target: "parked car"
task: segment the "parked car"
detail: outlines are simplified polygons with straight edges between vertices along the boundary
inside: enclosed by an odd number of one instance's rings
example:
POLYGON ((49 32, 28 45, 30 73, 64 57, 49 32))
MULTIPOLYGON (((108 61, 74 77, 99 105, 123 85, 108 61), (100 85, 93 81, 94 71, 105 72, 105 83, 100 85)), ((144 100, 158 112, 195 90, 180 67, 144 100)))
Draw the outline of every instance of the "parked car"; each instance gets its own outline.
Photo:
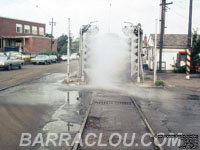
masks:
POLYGON ((19 67, 17 68, 21 69, 23 64, 24 64, 24 61, 15 57, 10 57, 6 55, 2 56, 4 55, 0 55, 0 68, 4 68, 5 69, 10 70, 15 67, 19 67))
POLYGON ((44 65, 48 64, 51 64, 51 60, 49 56, 45 55, 37 55, 36 57, 31 59, 31 62, 34 64, 46 64, 44 65))
POLYGON ((70 57, 70 60, 75 60, 79 58, 77 53, 72 53, 70 57))
POLYGON ((20 57, 20 53, 16 51, 9 51, 5 53, 6 55, 10 57, 14 57, 19 58, 20 57))
POLYGON ((49 56, 51 60, 51 62, 56 63, 57 61, 57 56, 55 55, 49 55, 49 56))
POLYGON ((61 57, 62 61, 67 61, 68 59, 68 55, 62 55, 61 57))
POLYGON ((6 55, 12 57, 16 57, 16 58, 24 60, 24 62, 30 62, 31 60, 31 58, 36 57, 36 54, 29 53, 25 53, 21 52, 23 53, 14 51, 8 51, 10 52, 6 52, 6 55))

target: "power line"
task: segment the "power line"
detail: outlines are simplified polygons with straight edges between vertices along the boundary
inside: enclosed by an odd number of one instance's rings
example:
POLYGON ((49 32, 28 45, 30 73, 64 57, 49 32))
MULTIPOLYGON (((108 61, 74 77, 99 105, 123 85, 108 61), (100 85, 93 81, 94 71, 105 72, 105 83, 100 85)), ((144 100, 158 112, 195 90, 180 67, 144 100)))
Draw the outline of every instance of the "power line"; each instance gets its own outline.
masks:
MULTIPOLYGON (((173 13, 186 20, 187 21, 188 21, 188 17, 185 16, 171 8, 170 9, 173 13)), ((200 24, 198 23, 196 23, 193 21, 194 26, 200 26, 200 24)))

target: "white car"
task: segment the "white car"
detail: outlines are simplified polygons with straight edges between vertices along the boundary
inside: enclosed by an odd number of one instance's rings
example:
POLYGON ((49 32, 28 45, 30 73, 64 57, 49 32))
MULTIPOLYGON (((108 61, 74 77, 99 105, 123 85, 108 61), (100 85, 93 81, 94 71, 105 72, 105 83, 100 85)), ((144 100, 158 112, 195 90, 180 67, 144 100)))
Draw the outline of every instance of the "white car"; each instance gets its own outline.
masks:
POLYGON ((37 55, 36 57, 31 59, 31 62, 34 64, 51 64, 51 60, 49 56, 45 55, 37 55))
POLYGON ((55 55, 49 55, 50 58, 53 63, 56 63, 57 61, 57 56, 55 55))
POLYGON ((70 57, 70 60, 75 60, 79 58, 77 53, 72 53, 70 57))
POLYGON ((23 64, 24 64, 24 61, 15 57, 9 57, 5 55, 3 56, 4 55, 0 55, 0 68, 4 68, 5 69, 10 70, 15 67, 19 67, 17 68, 21 69, 23 64))
POLYGON ((62 61, 67 61, 68 59, 68 55, 62 55, 61 57, 62 61))

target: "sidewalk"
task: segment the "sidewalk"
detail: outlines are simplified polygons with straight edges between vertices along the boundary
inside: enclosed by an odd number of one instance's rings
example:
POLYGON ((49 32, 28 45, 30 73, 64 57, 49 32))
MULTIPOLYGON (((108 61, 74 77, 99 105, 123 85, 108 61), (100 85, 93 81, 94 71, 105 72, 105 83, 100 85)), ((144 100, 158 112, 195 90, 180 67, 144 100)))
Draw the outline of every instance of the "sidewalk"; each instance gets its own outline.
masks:
POLYGON ((171 86, 180 87, 192 90, 199 91, 200 91, 200 74, 191 74, 190 79, 191 80, 186 80, 185 78, 185 74, 181 73, 158 73, 158 80, 162 80, 167 84, 165 85, 171 86))

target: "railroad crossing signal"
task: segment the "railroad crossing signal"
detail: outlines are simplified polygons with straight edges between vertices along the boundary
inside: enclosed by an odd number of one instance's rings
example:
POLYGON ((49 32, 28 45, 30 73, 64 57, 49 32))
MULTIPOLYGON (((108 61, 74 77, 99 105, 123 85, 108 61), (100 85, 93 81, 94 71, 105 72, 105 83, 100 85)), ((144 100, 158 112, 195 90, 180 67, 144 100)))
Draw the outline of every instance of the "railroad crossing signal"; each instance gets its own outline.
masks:
POLYGON ((81 26, 80 33, 80 40, 79 51, 80 55, 79 59, 80 73, 81 81, 85 81, 85 68, 89 65, 88 60, 89 48, 88 50, 87 43, 87 38, 90 36, 92 36, 98 33, 99 29, 97 26, 91 24, 96 22, 97 21, 93 21, 95 22, 91 22, 87 25, 85 25, 81 26))
POLYGON ((128 36, 131 40, 131 78, 133 78, 137 72, 137 82, 140 82, 140 78, 144 79, 143 70, 142 54, 142 44, 143 32, 141 28, 141 24, 139 24, 136 26, 129 22, 124 22, 130 24, 130 26, 125 26, 122 30, 126 36, 128 36))

